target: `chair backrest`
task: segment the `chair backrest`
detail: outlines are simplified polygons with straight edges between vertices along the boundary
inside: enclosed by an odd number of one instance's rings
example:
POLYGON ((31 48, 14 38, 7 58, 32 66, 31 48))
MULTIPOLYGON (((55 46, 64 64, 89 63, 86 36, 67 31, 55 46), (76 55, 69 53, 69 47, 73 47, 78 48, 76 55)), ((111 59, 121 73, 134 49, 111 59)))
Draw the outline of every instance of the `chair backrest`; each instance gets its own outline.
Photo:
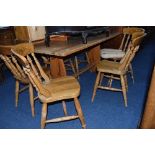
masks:
POLYGON ((121 44, 119 48, 120 49, 125 52, 127 51, 129 45, 131 40, 132 40, 132 35, 137 32, 145 33, 144 32, 146 31, 144 29, 140 28, 135 28, 131 27, 133 28, 124 28, 123 31, 123 38, 121 44))
POLYGON ((135 32, 132 34, 131 41, 138 37, 142 36, 146 33, 142 31, 140 32, 135 32))
POLYGON ((23 66, 24 71, 28 76, 29 79, 32 84, 36 89, 39 93, 46 97, 51 96, 50 92, 44 88, 43 83, 43 82, 47 83, 49 82, 49 78, 48 77, 43 70, 39 62, 36 57, 35 57, 33 44, 29 43, 22 43, 24 44, 20 44, 16 46, 15 46, 11 49, 14 55, 17 59, 19 63, 23 66))
POLYGON ((0 45, 0 57, 4 62, 8 69, 12 72, 14 77, 18 80, 24 83, 28 83, 29 81, 26 75, 19 64, 18 63, 16 59, 12 54, 11 50, 12 46, 10 45, 11 46, 0 45))
POLYGON ((132 27, 126 27, 128 28, 123 28, 123 34, 131 34, 131 35, 136 32, 143 32, 144 33, 146 31, 142 28, 132 27))
POLYGON ((137 33, 137 37, 133 39, 129 46, 127 51, 125 55, 121 60, 120 62, 121 66, 120 64, 120 69, 122 69, 126 70, 133 59, 135 55, 138 50, 141 43, 143 39, 146 35, 146 33, 143 34, 140 36, 139 37, 137 33))

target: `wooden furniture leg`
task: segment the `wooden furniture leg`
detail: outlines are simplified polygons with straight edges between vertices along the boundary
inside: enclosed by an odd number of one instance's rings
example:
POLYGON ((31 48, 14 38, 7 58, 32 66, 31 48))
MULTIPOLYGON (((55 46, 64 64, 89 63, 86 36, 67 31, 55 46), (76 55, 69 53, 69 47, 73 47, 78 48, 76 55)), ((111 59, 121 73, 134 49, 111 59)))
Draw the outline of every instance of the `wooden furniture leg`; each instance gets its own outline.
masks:
MULTIPOLYGON (((94 85, 93 96, 92 96, 92 104, 94 100, 94 98, 96 94, 96 90, 97 90, 98 85, 100 81, 100 75, 101 73, 99 71, 96 78, 96 77, 95 86, 94 85)), ((102 74, 104 74, 102 73, 102 74)), ((104 76, 104 75, 103 76, 104 76)))
POLYGON ((75 66, 78 79, 79 79, 79 69, 77 56, 75 56, 75 66))
POLYGON ((120 75, 121 83, 123 95, 125 104, 125 107, 127 107, 127 99, 126 90, 126 86, 125 81, 123 75, 120 75))
POLYGON ((134 83, 134 75, 133 70, 131 62, 129 66, 129 71, 131 75, 132 81, 133 79, 133 85, 134 83))
POLYGON ((62 101, 63 109, 65 116, 69 115, 67 113, 67 109, 65 101, 62 101))
POLYGON ((96 66, 100 60, 100 45, 98 45, 94 47, 89 50, 88 55, 90 64, 94 64, 94 67, 91 68, 91 71, 96 71, 96 66))
POLYGON ((103 79, 104 75, 105 74, 101 73, 100 78, 99 86, 100 85, 101 87, 103 79))
POLYGON ((45 128, 46 121, 47 111, 47 103, 43 103, 42 105, 42 109, 41 122, 41 127, 42 129, 45 128))
POLYGON ((19 82, 20 81, 16 80, 15 89, 15 104, 16 102, 15 106, 17 107, 18 105, 19 93, 19 82))
POLYGON ((32 115, 34 118, 35 114, 34 105, 34 100, 33 87, 30 83, 29 85, 29 90, 30 102, 32 115))
POLYGON ((81 107, 79 102, 78 98, 74 98, 74 101, 77 112, 82 125, 82 128, 86 129, 84 128, 86 128, 86 124, 85 121, 81 107))
POLYGON ((52 57, 50 58, 50 62, 51 72, 52 78, 55 78, 65 76, 67 75, 65 65, 63 59, 64 58, 58 58, 52 57))

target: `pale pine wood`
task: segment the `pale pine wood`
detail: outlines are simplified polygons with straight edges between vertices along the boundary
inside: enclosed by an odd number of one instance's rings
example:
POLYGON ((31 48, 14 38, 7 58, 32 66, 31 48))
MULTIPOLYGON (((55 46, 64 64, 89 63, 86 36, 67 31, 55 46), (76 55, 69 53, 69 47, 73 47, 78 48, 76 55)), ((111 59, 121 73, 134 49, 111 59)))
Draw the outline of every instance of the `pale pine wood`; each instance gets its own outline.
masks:
POLYGON ((63 77, 61 76, 66 76, 67 74, 64 62, 62 58, 52 57, 50 57, 50 64, 51 74, 52 78, 63 77))
POLYGON ((127 75, 124 75, 125 84, 126 90, 127 92, 128 90, 128 84, 127 79, 127 75))
POLYGON ((112 39, 120 35, 122 33, 118 32, 114 32, 110 34, 109 37, 106 37, 105 34, 90 38, 88 38, 88 40, 87 44, 84 44, 80 41, 82 40, 71 40, 71 41, 67 43, 65 42, 56 42, 52 43, 50 47, 47 47, 43 44, 37 44, 35 47, 35 53, 47 55, 51 56, 64 57, 68 56, 72 54, 76 54, 78 52, 89 48, 94 46, 94 47, 104 42, 112 39))
MULTIPOLYGON (((86 66, 91 66, 89 59, 89 57, 87 52, 88 51, 84 52, 86 59, 87 60, 80 61, 82 60, 78 59, 78 54, 74 57, 75 63, 75 78, 76 76, 79 80, 79 75, 84 72, 88 70, 89 69, 85 69, 88 67, 84 67, 86 68, 80 70, 79 68, 79 64, 82 63, 87 63, 88 65, 86 66)), ((72 70, 73 70, 73 69, 72 68, 72 70)))
POLYGON ((54 122, 58 122, 75 119, 79 118, 84 129, 86 127, 86 125, 82 111, 80 104, 77 98, 79 96, 80 92, 80 86, 78 82, 74 77, 70 76, 64 76, 64 77, 47 80, 44 78, 46 74, 44 72, 41 68, 41 67, 38 61, 37 62, 39 64, 34 65, 33 63, 37 63, 36 62, 36 58, 32 59, 35 61, 31 61, 29 57, 33 52, 28 51, 28 54, 24 51, 24 56, 20 50, 21 47, 23 51, 24 49, 23 48, 30 45, 31 44, 26 44, 12 48, 13 53, 17 58, 23 67, 25 72, 28 76, 32 84, 36 89, 38 92, 38 96, 40 100, 43 104, 42 105, 41 127, 41 128, 45 128, 46 123, 54 122), (56 101, 61 101, 62 99, 62 103, 65 116, 63 117, 55 118, 47 120, 46 118, 47 116, 47 111, 48 105, 46 104, 52 103, 56 101), (77 115, 72 116, 68 115, 66 105, 64 101, 68 99, 74 99, 76 111, 77 111, 77 115), (37 72, 37 69, 33 69, 36 67, 40 68, 41 72, 37 72))
POLYGON ((15 89, 15 102, 16 108, 18 105, 19 93, 19 82, 20 81, 16 80, 15 89))
POLYGON ((35 47, 35 53, 43 54, 46 55, 50 56, 50 60, 51 72, 52 78, 55 78, 67 75, 65 65, 65 57, 67 57, 73 54, 77 55, 79 53, 77 52, 82 52, 83 50, 88 49, 88 55, 89 59, 91 59, 87 66, 85 67, 77 73, 76 72, 75 77, 79 76, 79 75, 88 70, 95 71, 96 69, 96 64, 100 59, 100 49, 97 49, 99 46, 99 44, 112 39, 120 35, 120 32, 116 31, 118 32, 112 32, 107 38, 105 34, 90 38, 88 38, 88 40, 87 44, 83 44, 80 39, 76 40, 72 40, 66 43, 66 42, 53 41, 52 45, 49 47, 47 47, 43 44, 37 44, 35 47), (97 48, 95 48, 96 46, 97 48), (94 59, 95 58, 97 59, 94 59))
POLYGON ((47 103, 43 103, 42 108, 41 121, 41 127, 42 129, 45 128, 46 119, 47 115, 47 103))
POLYGON ((76 71, 73 63, 71 59, 69 59, 70 65, 74 74, 76 75, 76 71))
POLYGON ((67 109, 65 101, 62 101, 63 108, 65 116, 67 116, 68 115, 67 110, 67 109))
MULTIPOLYGON (((76 72, 79 73, 79 69, 78 60, 77 56, 75 56, 75 64, 76 72)), ((78 78, 79 80, 79 75, 77 76, 78 78)))
POLYGON ((73 115, 69 116, 62 117, 51 119, 44 121, 47 123, 53 123, 66 121, 73 120, 79 118, 79 116, 77 115, 73 115))
POLYGON ((32 115, 34 118, 35 114, 34 102, 34 98, 33 87, 30 82, 29 86, 29 90, 30 102, 32 115))
MULTIPOLYGON (((7 46, 1 45, 0 46, 0 57, 4 62, 8 68, 12 73, 15 78, 16 82, 15 83, 15 105, 17 108, 18 104, 19 94, 25 90, 29 87, 29 80, 24 72, 18 63, 15 57, 12 55, 11 50, 11 49, 14 45, 7 46), (22 83, 26 85, 26 86, 22 88, 20 88, 20 84, 22 83)), ((30 102, 31 106, 32 116, 34 116, 34 114, 33 109, 34 109, 32 105, 34 105, 34 103, 33 92, 29 89, 30 98, 30 102)))
POLYGON ((108 87, 104 86, 97 86, 97 88, 108 90, 117 91, 122 91, 122 89, 114 88, 109 87, 107 86, 108 87))
POLYGON ((86 124, 85 121, 81 107, 80 103, 77 97, 75 97, 74 100, 75 106, 80 120, 82 125, 82 128, 86 128, 86 124))
POLYGON ((134 84, 134 76, 132 64, 129 64, 129 72, 131 75, 131 77, 134 84))
MULTIPOLYGON (((100 76, 101 72, 98 72, 95 83, 92 97, 92 104, 93 102, 96 94, 96 90, 97 90, 100 79, 100 76)), ((103 76, 103 73, 102 74, 103 76)))
POLYGON ((126 108, 127 106, 127 97, 126 93, 128 89, 126 74, 128 70, 128 68, 135 55, 135 54, 138 50, 141 42, 143 38, 144 38, 146 34, 142 34, 140 37, 138 34, 138 37, 133 39, 129 46, 128 45, 128 49, 125 55, 121 61, 120 62, 105 60, 100 61, 97 66, 97 70, 98 72, 97 77, 95 82, 94 87, 92 98, 92 103, 94 100, 94 98, 96 94, 97 88, 109 90, 116 91, 122 91, 125 105, 126 108), (112 79, 120 80, 121 82, 121 89, 111 87, 111 84, 108 84, 108 86, 101 86, 102 80, 104 76, 106 77, 110 77, 112 79), (120 78, 115 77, 115 75, 120 76, 120 78), (109 75, 106 75, 104 74, 108 74, 109 75), (100 75, 101 73, 101 77, 100 75))
MULTIPOLYGON (((131 27, 127 27, 129 28, 123 28, 123 36, 119 49, 120 50, 124 51, 122 52, 127 52, 128 46, 130 46, 130 42, 135 38, 144 34, 145 32, 145 30, 141 28, 131 27)), ((129 71, 131 75, 131 77, 133 81, 134 84, 134 77, 131 63, 129 66, 129 71)), ((110 59, 118 60, 122 59, 121 58, 117 58, 117 59, 115 57, 113 58, 110 57, 110 59)), ((108 57, 103 59, 109 59, 108 57)))
POLYGON ((96 71, 96 67, 100 60, 100 45, 98 45, 96 46, 91 48, 88 53, 90 65, 91 63, 93 66, 92 68, 91 66, 91 71, 96 71))
POLYGON ((123 95, 125 104, 125 107, 127 107, 127 101, 126 88, 125 81, 123 75, 120 75, 121 82, 123 95))

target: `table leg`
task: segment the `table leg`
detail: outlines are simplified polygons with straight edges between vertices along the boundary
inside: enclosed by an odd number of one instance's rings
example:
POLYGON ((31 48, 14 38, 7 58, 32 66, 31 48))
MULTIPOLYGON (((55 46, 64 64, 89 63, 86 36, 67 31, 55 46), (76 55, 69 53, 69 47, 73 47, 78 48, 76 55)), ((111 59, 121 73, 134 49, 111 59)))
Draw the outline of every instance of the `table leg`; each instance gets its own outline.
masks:
POLYGON ((55 78, 65 76, 67 75, 65 65, 63 59, 64 58, 59 58, 51 57, 50 60, 50 67, 52 78, 55 78))
POLYGON ((95 64, 94 67, 91 68, 91 71, 96 71, 96 66, 97 64, 100 60, 100 45, 98 45, 94 47, 89 50, 88 55, 90 63, 91 64, 95 64))

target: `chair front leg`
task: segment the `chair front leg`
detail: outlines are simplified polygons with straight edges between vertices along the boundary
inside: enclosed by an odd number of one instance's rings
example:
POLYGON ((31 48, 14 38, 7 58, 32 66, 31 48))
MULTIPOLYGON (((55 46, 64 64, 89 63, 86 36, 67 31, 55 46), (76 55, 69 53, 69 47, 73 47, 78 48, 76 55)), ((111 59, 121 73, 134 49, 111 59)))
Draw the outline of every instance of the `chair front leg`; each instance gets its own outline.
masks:
MULTIPOLYGON (((96 94, 96 91, 100 80, 100 75, 102 73, 98 72, 97 77, 96 77, 95 85, 94 85, 93 95, 92 95, 92 104, 94 100, 94 98, 96 94)), ((103 74, 103 73, 102 74, 103 74)))
POLYGON ((42 129, 45 128, 46 121, 47 111, 47 103, 43 103, 42 105, 42 109, 41 122, 41 127, 42 129))
POLYGON ((79 98, 74 98, 74 101, 76 109, 77 112, 82 125, 82 128, 86 128, 86 124, 85 121, 81 107, 80 103, 78 99, 79 98))

